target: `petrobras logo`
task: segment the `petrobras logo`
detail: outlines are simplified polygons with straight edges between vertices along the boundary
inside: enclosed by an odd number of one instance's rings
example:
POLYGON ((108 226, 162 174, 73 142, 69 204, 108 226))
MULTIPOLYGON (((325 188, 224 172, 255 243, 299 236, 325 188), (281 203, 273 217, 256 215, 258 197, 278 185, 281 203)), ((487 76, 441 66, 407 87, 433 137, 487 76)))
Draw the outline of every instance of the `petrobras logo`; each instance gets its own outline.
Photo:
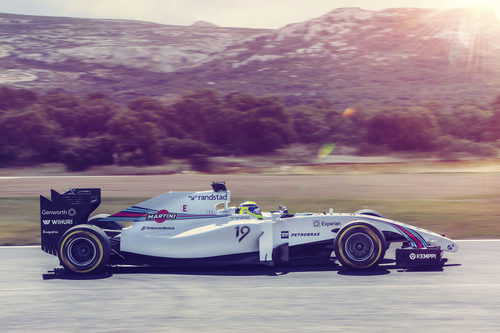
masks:
POLYGON ((292 233, 291 236, 294 237, 312 237, 310 236, 315 237, 320 235, 320 233, 318 232, 314 233, 292 233))
POLYGON ((289 231, 281 231, 281 239, 288 239, 289 237, 289 231))
POLYGON ((189 197, 192 201, 196 200, 203 201, 207 200, 209 201, 213 201, 217 200, 222 201, 227 201, 228 197, 228 195, 227 193, 223 194, 219 194, 211 193, 213 194, 201 195, 190 195, 189 197))
POLYGON ((161 223, 165 221, 166 220, 170 220, 177 219, 178 215, 177 213, 171 213, 166 210, 161 210, 156 213, 152 214, 147 214, 146 220, 149 221, 153 221, 153 220, 158 223, 161 223))
POLYGON ((410 260, 425 260, 436 259, 437 257, 438 256, 434 253, 426 253, 428 254, 422 253, 418 254, 414 253, 410 253, 409 256, 410 260))

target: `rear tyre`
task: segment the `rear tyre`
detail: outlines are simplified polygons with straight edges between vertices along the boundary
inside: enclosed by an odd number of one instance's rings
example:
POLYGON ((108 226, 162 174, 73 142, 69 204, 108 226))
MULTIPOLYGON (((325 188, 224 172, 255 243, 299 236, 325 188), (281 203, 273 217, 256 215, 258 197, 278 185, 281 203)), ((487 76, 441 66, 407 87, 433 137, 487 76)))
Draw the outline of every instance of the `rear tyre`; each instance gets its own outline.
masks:
POLYGON ((105 267, 109 259, 111 251, 110 240, 103 230, 93 225, 78 225, 67 230, 61 238, 58 249, 58 256, 63 267, 73 272, 81 274, 99 272, 105 267))
POLYGON ((336 257, 344 268, 359 269, 367 269, 376 267, 383 258, 386 250, 386 242, 382 233, 370 224, 362 222, 354 222, 347 225, 339 232, 335 241, 335 249, 336 257))

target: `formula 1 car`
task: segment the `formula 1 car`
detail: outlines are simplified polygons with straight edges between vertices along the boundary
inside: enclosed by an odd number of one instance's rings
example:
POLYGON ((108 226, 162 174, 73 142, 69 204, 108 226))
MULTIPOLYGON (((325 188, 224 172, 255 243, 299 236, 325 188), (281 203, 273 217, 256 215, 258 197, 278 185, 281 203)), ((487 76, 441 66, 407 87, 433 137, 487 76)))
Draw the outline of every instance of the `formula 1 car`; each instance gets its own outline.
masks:
POLYGON ((62 266, 69 271, 82 274, 100 271, 108 265, 138 265, 142 266, 263 264, 272 266, 327 263, 336 260, 346 268, 362 270, 376 267, 384 258, 386 251, 391 243, 402 242, 402 247, 396 250, 396 266, 403 267, 443 265, 442 250, 454 252, 459 248, 455 242, 433 232, 388 219, 374 210, 363 209, 353 213, 334 213, 332 208, 328 213, 305 213, 289 214, 285 207, 280 206, 279 211, 261 213, 253 202, 241 208, 228 206, 231 196, 224 182, 214 182, 211 191, 189 192, 168 192, 111 215, 102 214, 88 217, 101 203, 100 188, 74 188, 62 194, 52 190, 50 200, 40 195, 41 231, 41 247, 43 251, 58 257, 62 266))

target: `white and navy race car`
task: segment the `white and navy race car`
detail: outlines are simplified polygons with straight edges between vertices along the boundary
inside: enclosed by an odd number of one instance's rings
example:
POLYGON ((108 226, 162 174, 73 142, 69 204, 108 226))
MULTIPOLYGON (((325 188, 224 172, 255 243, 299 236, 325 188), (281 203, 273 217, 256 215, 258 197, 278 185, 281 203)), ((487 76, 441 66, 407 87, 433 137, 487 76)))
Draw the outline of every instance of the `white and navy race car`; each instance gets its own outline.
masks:
POLYGON ((43 251, 57 256, 65 269, 79 274, 97 272, 109 265, 151 265, 155 266, 176 265, 217 265, 262 264, 272 266, 300 264, 326 264, 338 260, 343 267, 353 269, 370 269, 381 263, 390 244, 398 241, 402 245, 396 252, 396 266, 401 267, 424 266, 442 266, 445 259, 441 258, 443 251, 457 252, 458 246, 454 241, 436 233, 389 219, 374 210, 363 209, 353 213, 334 213, 332 208, 328 213, 305 213, 289 214, 285 207, 280 206, 279 211, 261 212, 255 203, 247 202, 239 207, 229 207, 231 195, 224 182, 212 183, 213 190, 196 192, 168 192, 111 215, 101 214, 89 217, 101 202, 100 189, 71 189, 62 194, 52 190, 50 200, 40 195, 41 231, 41 247, 43 251))

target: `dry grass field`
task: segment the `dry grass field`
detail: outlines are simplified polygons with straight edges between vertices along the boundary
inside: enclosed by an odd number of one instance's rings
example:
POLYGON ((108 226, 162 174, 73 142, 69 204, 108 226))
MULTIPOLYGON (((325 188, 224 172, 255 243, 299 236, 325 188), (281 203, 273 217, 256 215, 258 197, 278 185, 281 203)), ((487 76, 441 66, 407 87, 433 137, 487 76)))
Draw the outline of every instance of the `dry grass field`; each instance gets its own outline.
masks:
POLYGON ((188 174, 137 176, 46 176, 0 177, 0 245, 38 244, 40 240, 38 195, 48 195, 51 188, 60 191, 73 187, 98 187, 102 189, 103 202, 97 212, 113 213, 143 200, 168 191, 210 190, 210 182, 224 179, 232 193, 232 204, 237 205, 244 200, 255 200, 263 210, 275 210, 280 203, 286 205, 291 212, 302 211, 316 212, 325 211, 332 207, 337 212, 350 212, 367 207, 378 210, 388 217, 432 230, 454 238, 500 238, 500 174, 496 172, 446 172, 394 173, 387 169, 385 173, 371 173, 363 172, 335 174, 268 174, 236 174, 214 175, 188 174))

